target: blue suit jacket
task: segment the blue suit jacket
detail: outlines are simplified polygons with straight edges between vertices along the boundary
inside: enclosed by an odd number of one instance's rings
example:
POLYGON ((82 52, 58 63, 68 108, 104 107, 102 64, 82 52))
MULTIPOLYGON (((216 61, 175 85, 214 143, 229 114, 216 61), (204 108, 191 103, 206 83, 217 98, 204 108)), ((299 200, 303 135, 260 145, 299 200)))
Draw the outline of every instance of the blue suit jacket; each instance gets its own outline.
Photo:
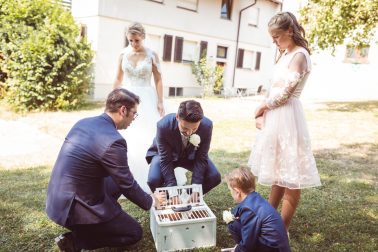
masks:
POLYGON ((91 224, 103 222, 110 220, 122 211, 121 207, 105 188, 104 178, 110 176, 125 196, 143 209, 148 210, 152 204, 152 198, 142 190, 133 177, 129 169, 127 159, 127 147, 125 139, 119 134, 113 121, 106 113, 99 116, 81 120, 75 124, 68 134, 61 149, 54 167, 52 173, 48 187, 46 205, 46 212, 51 219, 62 226, 69 226, 77 224, 91 224))
POLYGON ((213 126, 211 120, 205 117, 201 121, 199 127, 195 133, 199 135, 201 140, 198 148, 195 148, 192 144, 188 144, 187 148, 183 148, 182 140, 178 125, 178 122, 176 118, 176 114, 172 113, 165 116, 157 123, 157 133, 152 145, 147 152, 146 159, 149 164, 153 157, 160 154, 160 165, 165 187, 166 186, 176 186, 177 182, 174 173, 174 162, 182 163, 190 161, 189 162, 193 163, 192 173, 192 184, 202 184, 204 179, 204 175, 208 165, 208 151, 209 151, 212 134, 212 130, 213 126))
POLYGON ((249 193, 246 198, 234 208, 232 212, 234 216, 240 218, 229 224, 232 225, 236 221, 240 221, 241 227, 241 240, 235 250, 235 252, 255 251, 258 242, 271 247, 278 248, 280 252, 291 252, 286 230, 281 217, 277 211, 257 192, 249 193))

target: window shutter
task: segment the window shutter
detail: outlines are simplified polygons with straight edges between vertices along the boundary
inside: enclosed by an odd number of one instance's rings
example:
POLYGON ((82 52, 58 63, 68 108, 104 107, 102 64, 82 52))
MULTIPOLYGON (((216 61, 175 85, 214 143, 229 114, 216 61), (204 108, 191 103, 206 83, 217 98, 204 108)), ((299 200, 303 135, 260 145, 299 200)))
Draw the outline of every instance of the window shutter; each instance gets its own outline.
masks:
POLYGON ((199 58, 202 59, 200 58, 205 57, 206 59, 207 54, 207 50, 208 42, 206 41, 201 41, 200 44, 200 53, 199 58))
POLYGON ((164 42, 163 57, 163 61, 171 61, 171 57, 172 45, 173 36, 169 35, 164 35, 164 42))
POLYGON ((260 70, 261 55, 261 52, 256 52, 256 59, 255 70, 260 70))
POLYGON ((176 37, 175 40, 175 49, 174 58, 174 62, 178 62, 181 63, 182 61, 183 45, 183 39, 184 41, 183 37, 176 37))
POLYGON ((244 53, 244 49, 238 49, 238 53, 237 64, 237 68, 242 68, 243 66, 244 53))

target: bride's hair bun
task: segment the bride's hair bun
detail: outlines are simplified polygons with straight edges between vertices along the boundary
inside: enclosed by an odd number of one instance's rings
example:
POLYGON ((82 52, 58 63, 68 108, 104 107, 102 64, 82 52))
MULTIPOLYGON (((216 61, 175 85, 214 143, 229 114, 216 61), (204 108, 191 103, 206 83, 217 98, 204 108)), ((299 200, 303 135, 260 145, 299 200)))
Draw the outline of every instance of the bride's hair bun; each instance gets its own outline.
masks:
POLYGON ((141 23, 135 22, 130 25, 128 29, 128 33, 132 34, 136 34, 141 35, 144 39, 145 35, 145 30, 141 23))

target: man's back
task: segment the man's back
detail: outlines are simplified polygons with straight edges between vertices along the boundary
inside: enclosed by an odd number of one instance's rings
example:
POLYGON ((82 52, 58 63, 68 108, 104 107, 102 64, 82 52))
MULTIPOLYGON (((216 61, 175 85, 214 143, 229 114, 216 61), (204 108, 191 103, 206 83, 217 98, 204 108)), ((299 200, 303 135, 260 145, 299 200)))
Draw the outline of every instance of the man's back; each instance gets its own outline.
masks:
POLYGON ((240 244, 246 249, 256 249, 256 245, 259 243, 276 248, 283 252, 289 252, 290 248, 284 224, 280 215, 258 192, 253 192, 248 194, 246 198, 234 209, 234 215, 239 218, 243 226, 242 231, 242 240, 240 244))
MULTIPOLYGON (((105 114, 100 116, 84 119, 75 124, 75 125, 68 134, 62 147, 52 173, 49 185, 46 206, 46 210, 50 218, 62 225, 95 223, 105 221, 121 211, 119 205, 111 202, 104 189, 104 178, 110 175, 104 167, 102 159, 108 148, 115 143, 125 148, 124 157, 126 160, 126 142, 117 131, 113 122, 109 116, 105 114), (68 224, 69 211, 71 210, 71 217, 68 224)), ((130 172, 131 180, 133 180, 130 172)))

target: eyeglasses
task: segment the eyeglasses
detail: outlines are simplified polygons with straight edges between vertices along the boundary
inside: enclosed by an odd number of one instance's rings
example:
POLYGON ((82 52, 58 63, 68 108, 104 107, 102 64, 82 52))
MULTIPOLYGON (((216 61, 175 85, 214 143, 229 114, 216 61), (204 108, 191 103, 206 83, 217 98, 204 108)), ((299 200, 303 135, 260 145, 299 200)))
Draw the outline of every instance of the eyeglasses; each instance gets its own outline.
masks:
MULTIPOLYGON (((137 118, 139 114, 138 115, 137 111, 132 111, 130 108, 129 112, 133 113, 133 119, 136 119, 137 118)), ((124 112, 127 117, 129 115, 125 112, 129 109, 126 108, 126 106, 124 106, 124 112)))
POLYGON ((137 112, 133 112, 133 119, 136 119, 137 118, 139 114, 137 112))

